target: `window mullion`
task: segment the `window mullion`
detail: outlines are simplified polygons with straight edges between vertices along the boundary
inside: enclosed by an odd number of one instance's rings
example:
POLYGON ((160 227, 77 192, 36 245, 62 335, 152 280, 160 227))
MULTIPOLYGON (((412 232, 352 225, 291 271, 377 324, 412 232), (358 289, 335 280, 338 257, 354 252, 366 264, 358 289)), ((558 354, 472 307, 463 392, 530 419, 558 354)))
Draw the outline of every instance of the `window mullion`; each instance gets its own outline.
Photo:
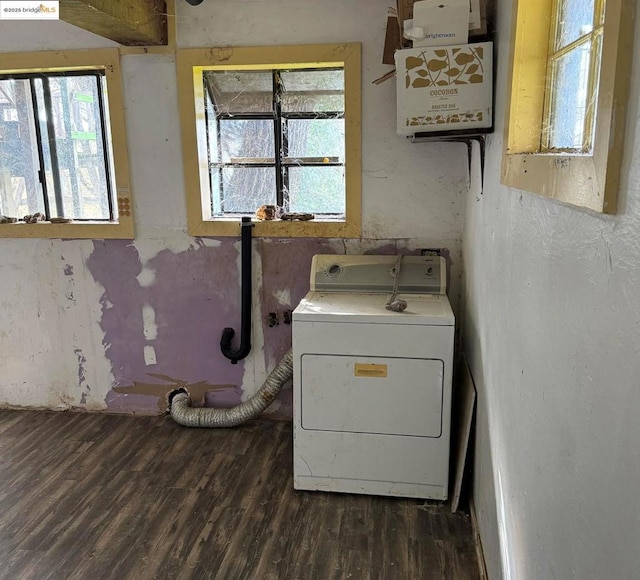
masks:
POLYGON ((42 137, 39 119, 39 108, 36 95, 35 84, 35 80, 32 76, 29 80, 30 90, 34 115, 33 115, 36 137, 37 150, 40 168, 38 172, 38 176, 41 187, 46 220, 49 220, 51 216, 50 211, 46 175, 46 169, 42 144, 42 137))
POLYGON ((220 118, 216 114, 216 129, 217 139, 218 159, 220 160, 217 167, 218 175, 218 193, 220 201, 220 211, 224 214, 224 207, 225 203, 223 178, 224 176, 223 172, 222 157, 222 136, 220 118))
POLYGON ((606 0, 595 0, 594 11, 593 31, 594 33, 604 26, 605 18, 606 0))
POLYGON ((597 55, 601 49, 602 41, 602 29, 600 28, 592 32, 590 56, 588 86, 587 84, 588 97, 586 113, 584 125, 583 144, 583 149, 585 152, 591 150, 595 121, 595 112, 597 108, 597 101, 599 80, 600 60, 597 55))
POLYGON ((289 165, 284 161, 288 158, 289 150, 289 141, 288 137, 289 131, 289 126, 287 118, 281 118, 282 128, 282 155, 281 159, 283 179, 283 205, 287 211, 290 211, 290 198, 289 194, 290 190, 290 178, 289 165))
POLYGON ((558 61, 562 57, 571 52, 582 45, 590 41, 595 33, 599 32, 601 30, 599 29, 590 32, 578 38, 569 44, 554 52, 550 53, 549 60, 552 61, 558 61))
POLYGON ((108 201, 109 220, 113 221, 115 217, 114 214, 112 185, 109 154, 110 150, 108 143, 107 130, 105 126, 106 117, 105 112, 105 107, 103 89, 103 78, 99 75, 95 75, 97 96, 100 116, 101 136, 99 143, 101 143, 104 163, 106 188, 108 201))
POLYGON ((275 153, 276 191, 276 204, 288 211, 288 203, 285 207, 283 165, 282 161, 284 156, 283 145, 282 113, 281 108, 282 86, 279 71, 273 70, 273 96, 275 153))
POLYGON ((47 76, 42 76, 44 106, 45 106, 46 121, 51 161, 52 174, 53 178, 57 217, 65 217, 63 204, 60 173, 56 140, 55 129, 53 118, 53 111, 49 79, 47 76))

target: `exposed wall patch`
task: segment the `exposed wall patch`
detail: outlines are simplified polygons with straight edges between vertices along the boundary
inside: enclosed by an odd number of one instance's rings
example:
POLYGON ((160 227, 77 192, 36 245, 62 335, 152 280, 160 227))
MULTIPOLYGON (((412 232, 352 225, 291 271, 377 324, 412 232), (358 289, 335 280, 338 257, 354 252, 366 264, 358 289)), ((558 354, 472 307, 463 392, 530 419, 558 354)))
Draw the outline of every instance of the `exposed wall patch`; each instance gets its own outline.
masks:
POLYGON ((148 366, 152 365, 156 365, 157 363, 156 353, 154 347, 150 345, 146 345, 143 351, 145 363, 148 366))
POLYGON ((155 281, 155 271, 149 268, 144 267, 141 271, 136 278, 138 282, 141 287, 147 287, 152 286, 155 281))
POLYGON ((282 289, 273 291, 274 296, 278 302, 280 304, 284 306, 291 306, 291 291, 287 288, 282 289))
POLYGON ((143 332, 146 340, 151 341, 157 339, 158 333, 157 326, 155 320, 155 312, 153 308, 147 303, 145 303, 142 308, 143 332))
MULTIPOLYGON (((82 349, 78 347, 74 347, 74 354, 76 355, 78 367, 78 385, 82 392, 81 391, 80 405, 87 406, 87 399, 90 394, 91 390, 90 386, 87 383, 87 373, 86 366, 87 360, 82 349)), ((68 404, 72 406, 72 401, 68 404)))
POLYGON ((93 241, 94 249, 87 261, 87 266, 95 281, 105 289, 99 302, 102 306, 100 325, 104 333, 103 344, 114 378, 104 401, 111 412, 157 412, 164 394, 176 387, 157 385, 144 392, 132 387, 146 381, 149 369, 180 377, 186 385, 211 383, 235 386, 226 391, 230 405, 239 403, 244 365, 230 365, 217 348, 222 328, 236 324, 239 310, 237 252, 232 239, 203 244, 181 234, 170 240, 138 240, 134 243, 116 240, 93 241), (153 271, 155 278, 152 286, 141 286, 138 279, 144 268, 153 271))

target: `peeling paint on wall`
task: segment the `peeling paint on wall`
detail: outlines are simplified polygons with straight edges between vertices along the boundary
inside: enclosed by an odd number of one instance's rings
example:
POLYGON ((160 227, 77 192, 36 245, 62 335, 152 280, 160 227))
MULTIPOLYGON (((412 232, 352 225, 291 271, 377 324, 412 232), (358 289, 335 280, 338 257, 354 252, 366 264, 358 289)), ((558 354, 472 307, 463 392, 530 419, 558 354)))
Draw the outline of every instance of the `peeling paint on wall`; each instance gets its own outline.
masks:
POLYGON ((87 379, 86 366, 87 360, 82 350, 82 349, 76 347, 74 350, 74 354, 76 355, 78 364, 78 385, 81 391, 80 405, 86 406, 87 402, 87 398, 91 392, 91 387, 87 383, 87 379))
MULTIPOLYGON (((147 245, 145 259, 147 266, 156 273, 151 286, 140 286, 138 278, 143 268, 138 246, 119 241, 96 241, 87 265, 92 275, 104 288, 101 326, 105 333, 104 343, 107 356, 111 362, 114 379, 113 389, 107 396, 107 405, 110 410, 126 411, 130 407, 140 411, 157 409, 157 398, 130 386, 138 384, 148 385, 150 376, 181 376, 185 384, 206 384, 210 382, 237 385, 242 383, 243 365, 229 365, 219 350, 220 331, 234 322, 239 306, 238 278, 234 240, 226 240, 215 247, 194 244, 183 251, 174 252, 157 243, 155 254, 147 245), (149 349, 145 361, 145 349, 152 340, 155 355, 154 374, 148 373, 149 349)), ((163 396, 166 386, 159 384, 156 391, 163 396)))
POLYGON ((155 281, 155 274, 154 270, 144 267, 146 268, 142 268, 140 272, 136 278, 138 282, 141 287, 147 287, 152 286, 155 281))

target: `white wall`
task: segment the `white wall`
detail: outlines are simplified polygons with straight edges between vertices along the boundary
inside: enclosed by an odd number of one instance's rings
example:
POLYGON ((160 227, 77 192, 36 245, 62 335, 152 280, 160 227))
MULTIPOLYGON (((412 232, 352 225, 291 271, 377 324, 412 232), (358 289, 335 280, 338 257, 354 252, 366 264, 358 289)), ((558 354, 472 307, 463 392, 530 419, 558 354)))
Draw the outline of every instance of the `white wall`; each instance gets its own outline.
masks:
MULTIPOLYGON (((132 412, 153 412, 156 404, 131 390, 114 394, 111 387, 154 383, 151 373, 193 380, 240 384, 245 394, 252 394, 288 338, 288 328, 278 330, 278 348, 262 324, 254 324, 254 351, 233 377, 227 360, 216 361, 217 321, 200 317, 188 328, 180 327, 178 310, 195 297, 205 305, 213 298, 229 308, 228 319, 237 326, 240 317, 232 302, 239 293, 236 282, 215 274, 225 269, 238 272, 237 245, 227 254, 224 240, 196 240, 187 236, 174 57, 145 55, 122 57, 129 151, 138 234, 132 246, 117 240, 100 245, 92 241, 0 240, 0 404, 58 408, 77 407, 132 412), (113 297, 114 285, 154 308, 159 338, 166 341, 166 355, 157 347, 157 363, 141 362, 144 327, 139 304, 127 296, 113 297), (174 354, 182 332, 211 340, 211 351, 192 364, 174 354), (155 286, 141 288, 136 281, 140 270, 156 262, 155 286), (176 284, 186 285, 176 295, 176 284), (203 262, 212 268, 202 271, 203 262)), ((411 144, 395 134, 395 96, 393 80, 377 87, 370 83, 390 69, 381 62, 388 1, 380 0, 301 2, 294 0, 207 0, 197 8, 178 0, 178 42, 181 47, 305 43, 362 42, 363 52, 363 240, 316 242, 318 250, 335 252, 402 251, 425 247, 449 247, 452 259, 452 302, 458 306, 464 193, 468 187, 465 147, 457 144, 411 144)), ((0 22, 0 52, 10 52, 114 46, 111 42, 61 22, 5 22, 0 22)), ((258 322, 266 317, 271 291, 262 287, 262 278, 275 275, 261 248, 276 255, 282 245, 275 240, 256 247, 254 308, 258 322)), ((279 285, 284 288, 308 277, 309 257, 316 248, 300 240, 289 243, 293 258, 280 272, 279 285)))
MULTIPOLYGON (((512 2, 502 2, 499 8, 498 31, 497 127, 488 144, 484 194, 472 189, 467 199, 464 244, 466 317, 463 337, 479 392, 479 408, 474 493, 489 574, 492 579, 541 580, 577 578, 587 580, 638 578, 640 567, 640 503, 636 497, 640 478, 640 193, 640 109, 640 42, 636 42, 619 211, 617 216, 599 216, 567 207, 537 196, 500 186, 499 180, 512 2)), ((640 22, 636 29, 636 41, 640 36, 640 22)))

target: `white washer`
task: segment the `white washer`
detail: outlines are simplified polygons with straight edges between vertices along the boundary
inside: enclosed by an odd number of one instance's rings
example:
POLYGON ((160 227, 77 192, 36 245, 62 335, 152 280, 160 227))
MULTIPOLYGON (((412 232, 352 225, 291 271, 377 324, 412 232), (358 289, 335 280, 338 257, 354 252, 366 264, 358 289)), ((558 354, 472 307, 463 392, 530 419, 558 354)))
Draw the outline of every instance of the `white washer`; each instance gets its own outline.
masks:
POLYGON ((396 257, 316 255, 313 259, 311 271, 311 290, 293 312, 294 398, 294 488, 299 489, 425 498, 445 500, 448 493, 452 368, 455 319, 446 295, 446 271, 444 258, 404 256, 401 265, 396 296, 409 304, 405 312, 392 312, 385 307, 394 287, 396 257))

